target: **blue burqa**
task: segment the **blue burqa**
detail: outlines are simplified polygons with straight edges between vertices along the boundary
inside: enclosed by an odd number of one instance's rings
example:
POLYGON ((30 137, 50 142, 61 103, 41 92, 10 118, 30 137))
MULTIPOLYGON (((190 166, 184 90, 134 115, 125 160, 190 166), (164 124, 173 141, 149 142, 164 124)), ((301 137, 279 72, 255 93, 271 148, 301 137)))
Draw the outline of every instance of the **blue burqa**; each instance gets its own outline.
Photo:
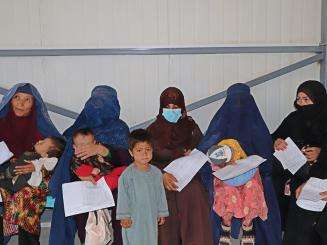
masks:
POLYGON ((70 161, 73 155, 72 135, 77 129, 86 128, 91 128, 97 141, 117 148, 128 149, 128 141, 129 129, 126 123, 119 119, 120 113, 120 107, 117 95, 116 90, 108 86, 102 85, 94 88, 89 99, 86 103, 84 108, 73 125, 64 132, 68 142, 67 143, 66 148, 58 164, 50 182, 50 188, 51 194, 55 199, 49 242, 50 245, 73 245, 76 230, 76 226, 73 217, 65 217, 64 212, 62 189, 62 184, 70 182, 72 179, 70 168, 70 161))
MULTIPOLYGON (((253 222, 255 233, 255 243, 259 245, 277 245, 281 244, 281 232, 280 215, 277 201, 271 177, 272 167, 272 152, 273 150, 271 137, 269 131, 251 94, 250 89, 247 85, 237 83, 228 88, 227 93, 227 97, 224 103, 214 116, 208 128, 204 137, 198 147, 202 152, 206 153, 209 148, 213 145, 224 139, 231 138, 236 139, 241 145, 247 155, 259 155, 268 160, 260 165, 259 169, 264 189, 264 194, 268 209, 268 219, 264 221, 257 217, 253 222)), ((221 218, 212 210, 214 241, 218 245, 221 229, 221 218)), ((241 229, 241 221, 235 218, 232 221, 232 228, 231 232, 233 238, 238 238, 240 227, 241 229)), ((213 179, 211 171, 207 170, 206 181, 207 187, 210 191, 211 202, 213 200, 213 179)))
POLYGON ((38 130, 44 138, 45 137, 52 136, 61 137, 60 133, 58 131, 53 124, 50 118, 48 113, 47 108, 41 96, 38 91, 32 84, 28 83, 19 83, 15 85, 4 95, 0 104, 0 118, 2 118, 6 116, 10 107, 10 102, 12 98, 15 94, 17 90, 18 89, 23 87, 27 90, 33 95, 35 104, 37 119, 37 126, 38 130))

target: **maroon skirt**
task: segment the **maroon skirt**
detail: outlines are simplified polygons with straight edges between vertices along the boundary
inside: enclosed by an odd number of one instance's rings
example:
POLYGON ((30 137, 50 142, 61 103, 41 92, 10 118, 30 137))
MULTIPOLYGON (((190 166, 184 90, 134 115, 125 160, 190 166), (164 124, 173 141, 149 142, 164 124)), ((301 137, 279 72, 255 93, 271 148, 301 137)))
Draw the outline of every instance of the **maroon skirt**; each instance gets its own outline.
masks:
POLYGON ((207 193, 199 178, 196 176, 181 192, 167 191, 166 189, 166 194, 169 211, 169 217, 166 218, 165 224, 159 227, 159 245, 213 245, 212 236, 212 226, 210 218, 210 207, 207 193))

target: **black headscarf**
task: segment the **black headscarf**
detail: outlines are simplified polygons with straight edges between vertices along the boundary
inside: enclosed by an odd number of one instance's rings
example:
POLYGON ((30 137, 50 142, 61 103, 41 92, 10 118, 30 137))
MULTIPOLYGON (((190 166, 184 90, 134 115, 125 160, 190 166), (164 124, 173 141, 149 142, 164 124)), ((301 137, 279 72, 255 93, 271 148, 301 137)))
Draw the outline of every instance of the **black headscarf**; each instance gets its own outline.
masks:
MULTIPOLYGON (((324 86, 320 82, 313 80, 308 80, 299 85, 298 89, 297 90, 297 94, 301 92, 305 93, 312 101, 314 105, 316 105, 320 107, 323 107, 327 105, 327 99, 326 90, 324 86)), ((296 102, 296 100, 295 99, 294 105, 296 109, 299 109, 300 107, 296 102)))
POLYGON ((304 142, 313 146, 317 146, 321 145, 322 141, 322 131, 325 131, 327 120, 327 95, 325 87, 319 82, 314 80, 309 80, 304 82, 299 86, 297 90, 297 95, 300 91, 304 93, 312 100, 313 104, 309 105, 299 106, 295 100, 294 105, 296 109, 294 113, 294 117, 297 123, 297 127, 301 127, 302 134, 304 134, 303 138, 304 142))

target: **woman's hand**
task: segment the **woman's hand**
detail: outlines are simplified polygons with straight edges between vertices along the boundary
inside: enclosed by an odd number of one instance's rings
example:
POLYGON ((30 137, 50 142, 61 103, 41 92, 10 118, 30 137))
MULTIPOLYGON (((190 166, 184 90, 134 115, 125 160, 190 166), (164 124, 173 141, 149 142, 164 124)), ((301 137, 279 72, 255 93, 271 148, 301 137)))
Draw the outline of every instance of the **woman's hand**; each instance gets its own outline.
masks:
POLYGON ((100 144, 92 144, 92 145, 77 147, 75 147, 75 155, 82 160, 84 160, 92 156, 97 155, 106 156, 109 152, 109 150, 104 146, 100 144))
POLYGON ((17 175, 21 175, 31 173, 35 171, 35 168, 33 164, 29 162, 28 161, 26 165, 16 166, 14 170, 14 173, 17 175))
POLYGON ((321 200, 326 201, 327 201, 327 191, 323 192, 321 192, 319 193, 321 197, 321 200))
POLYGON ((164 173, 163 176, 163 183, 166 189, 170 191, 177 191, 178 186, 176 185, 177 181, 177 180, 172 174, 168 173, 164 173))
POLYGON ((189 156, 192 151, 193 150, 188 149, 190 150, 185 150, 184 152, 184 156, 189 156))
POLYGON ((296 199, 298 199, 298 198, 300 195, 303 188, 306 183, 307 182, 304 183, 297 188, 295 194, 296 199))
POLYGON ((321 148, 317 147, 306 147, 302 149, 302 151, 306 157, 309 162, 315 162, 318 158, 321 151, 321 148))
POLYGON ((287 144, 286 141, 280 138, 279 138, 275 140, 274 145, 274 149, 278 151, 282 150, 280 151, 282 151, 286 149, 287 148, 287 144))
POLYGON ((90 176, 82 176, 84 177, 80 176, 79 179, 81 179, 83 181, 89 181, 93 183, 95 186, 96 184, 97 183, 92 175, 88 175, 90 176))

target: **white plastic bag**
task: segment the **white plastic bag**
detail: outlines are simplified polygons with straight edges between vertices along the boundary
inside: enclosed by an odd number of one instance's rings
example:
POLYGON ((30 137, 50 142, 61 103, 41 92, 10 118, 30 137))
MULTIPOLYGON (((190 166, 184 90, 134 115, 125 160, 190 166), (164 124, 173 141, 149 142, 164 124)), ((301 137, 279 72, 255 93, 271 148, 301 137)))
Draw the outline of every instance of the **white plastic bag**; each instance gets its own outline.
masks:
POLYGON ((111 211, 110 213, 108 209, 103 209, 95 211, 89 212, 89 216, 87 220, 86 227, 85 226, 86 232, 85 245, 108 245, 112 244, 113 240, 113 230, 111 220, 111 211))

